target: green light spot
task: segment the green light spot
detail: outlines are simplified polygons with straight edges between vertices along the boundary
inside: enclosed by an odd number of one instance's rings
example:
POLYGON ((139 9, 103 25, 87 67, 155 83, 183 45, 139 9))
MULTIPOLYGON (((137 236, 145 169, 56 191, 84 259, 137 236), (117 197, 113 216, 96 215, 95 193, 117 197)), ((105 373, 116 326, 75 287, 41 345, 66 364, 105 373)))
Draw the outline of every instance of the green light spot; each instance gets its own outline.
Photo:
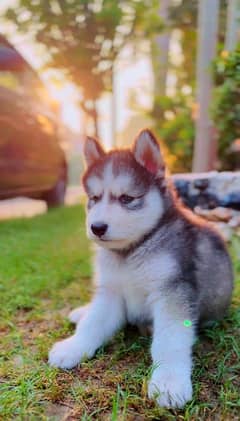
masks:
POLYGON ((186 321, 185 319, 183 323, 185 327, 191 327, 192 325, 192 324, 191 320, 186 319, 186 321))

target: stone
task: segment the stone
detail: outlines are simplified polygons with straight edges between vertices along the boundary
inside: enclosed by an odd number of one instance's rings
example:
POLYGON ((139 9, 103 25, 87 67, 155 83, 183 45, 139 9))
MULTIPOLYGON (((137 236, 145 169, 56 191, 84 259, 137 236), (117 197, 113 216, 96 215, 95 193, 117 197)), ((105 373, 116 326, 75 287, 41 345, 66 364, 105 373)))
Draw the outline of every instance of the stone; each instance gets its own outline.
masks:
POLYGON ((238 192, 234 192, 227 194, 226 195, 221 201, 222 206, 234 208, 232 209, 239 209, 240 211, 240 191, 238 192))
POLYGON ((202 208, 198 206, 194 208, 194 212, 197 214, 210 221, 216 221, 229 222, 233 216, 231 209, 229 209, 222 207, 217 207, 213 209, 202 209, 202 208))
POLYGON ((225 207, 240 210, 240 171, 232 172, 222 172, 212 171, 207 173, 200 173, 178 174, 173 175, 172 178, 174 184, 178 192, 184 203, 192 209, 197 206, 200 206, 205 209, 212 209, 216 207, 225 207))
POLYGON ((229 222, 229 226, 233 228, 235 228, 240 227, 240 212, 239 215, 234 215, 229 222))
POLYGON ((221 222, 214 222, 213 224, 217 231, 221 234, 223 238, 226 242, 230 242, 231 239, 234 233, 234 231, 228 224, 221 222))
POLYGON ((67 420, 68 416, 70 416, 71 410, 70 408, 61 404, 49 402, 48 401, 45 405, 45 413, 44 415, 52 420, 59 421, 63 421, 67 420))
POLYGON ((24 365, 24 359, 22 355, 15 355, 12 360, 13 365, 17 368, 23 367, 24 365))
POLYGON ((197 179, 193 181, 193 184, 195 188, 201 191, 202 191, 206 190, 209 186, 209 180, 207 178, 203 178, 201 179, 197 179))

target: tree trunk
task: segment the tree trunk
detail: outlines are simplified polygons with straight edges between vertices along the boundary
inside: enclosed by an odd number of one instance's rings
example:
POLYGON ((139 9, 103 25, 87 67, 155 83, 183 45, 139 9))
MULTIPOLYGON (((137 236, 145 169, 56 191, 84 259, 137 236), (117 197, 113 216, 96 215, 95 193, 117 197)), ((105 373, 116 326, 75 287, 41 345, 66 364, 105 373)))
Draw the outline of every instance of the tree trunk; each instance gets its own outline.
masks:
POLYGON ((238 41, 240 41, 240 0, 228 0, 227 19, 226 33, 225 42, 225 50, 230 51, 234 50, 236 46, 238 41))
POLYGON ((154 96, 158 97, 166 95, 166 84, 167 78, 168 62, 169 48, 171 32, 168 26, 168 10, 171 4, 171 0, 160 0, 159 15, 165 27, 164 32, 154 38, 152 42, 152 56, 154 76, 154 96))
POLYGON ((118 111, 117 104, 117 58, 116 56, 114 63, 113 61, 112 69, 112 73, 111 77, 112 81, 112 90, 111 107, 112 127, 111 126, 112 131, 111 142, 111 146, 112 148, 116 147, 117 143, 117 109, 118 111))
POLYGON ((99 136, 98 125, 98 118, 97 107, 97 103, 98 102, 94 101, 94 107, 92 111, 91 112, 92 117, 93 121, 95 135, 98 139, 99 136))
POLYGON ((93 100, 93 107, 91 108, 86 107, 86 106, 83 101, 82 103, 81 101, 80 105, 81 107, 87 116, 91 118, 93 124, 94 132, 94 136, 98 137, 98 118, 97 105, 97 101, 95 100, 93 100))
POLYGON ((198 13, 198 35, 197 70, 197 103, 199 111, 196 121, 196 135, 194 147, 193 168, 193 172, 202 172, 214 169, 214 165, 216 161, 216 144, 214 138, 214 131, 210 117, 210 108, 212 92, 212 85, 213 85, 210 66, 213 59, 214 59, 216 52, 218 25, 219 0, 199 0, 198 13))

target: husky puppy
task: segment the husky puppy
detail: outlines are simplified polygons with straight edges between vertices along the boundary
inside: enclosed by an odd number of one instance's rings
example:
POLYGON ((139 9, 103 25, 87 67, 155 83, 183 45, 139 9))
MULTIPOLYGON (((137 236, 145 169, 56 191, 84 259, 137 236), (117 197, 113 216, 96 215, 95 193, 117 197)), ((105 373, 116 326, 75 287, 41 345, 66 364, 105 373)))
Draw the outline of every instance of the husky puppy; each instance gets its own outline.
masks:
POLYGON ((116 150, 106 153, 95 139, 88 138, 85 145, 85 156, 88 167, 83 179, 83 184, 88 197, 87 233, 89 237, 97 243, 96 276, 96 292, 91 303, 70 313, 70 320, 77 323, 76 333, 69 338, 55 344, 49 354, 49 361, 52 366, 69 369, 75 366, 85 358, 91 358, 99 347, 113 336, 115 332, 127 323, 136 324, 152 324, 152 339, 151 352, 153 363, 153 371, 148 387, 149 398, 155 398, 160 406, 169 407, 183 407, 192 397, 191 371, 192 367, 192 347, 195 339, 196 329, 199 324, 223 318, 231 300, 233 281, 231 262, 222 239, 210 226, 181 206, 165 176, 165 166, 157 140, 149 130, 143 130, 138 136, 131 150, 116 150))

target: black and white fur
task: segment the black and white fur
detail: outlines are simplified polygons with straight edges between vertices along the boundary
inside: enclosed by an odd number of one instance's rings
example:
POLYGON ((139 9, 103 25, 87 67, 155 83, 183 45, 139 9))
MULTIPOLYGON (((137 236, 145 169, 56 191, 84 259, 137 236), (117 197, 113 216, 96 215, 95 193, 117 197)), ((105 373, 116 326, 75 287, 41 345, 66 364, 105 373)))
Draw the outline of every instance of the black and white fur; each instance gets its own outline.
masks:
POLYGON ((149 398, 155 398, 160 406, 171 407, 183 407, 192 397, 191 373, 192 365, 192 351, 197 325, 222 318, 228 307, 231 299, 233 280, 231 262, 222 239, 211 227, 181 206, 165 176, 165 165, 157 142, 150 130, 144 130, 138 135, 132 150, 115 150, 106 154, 96 140, 88 138, 85 145, 85 155, 88 167, 83 179, 83 183, 89 199, 88 205, 87 226, 88 236, 96 242, 98 246, 95 270, 96 274, 96 292, 91 303, 72 312, 69 317, 77 326, 75 334, 71 337, 55 344, 49 355, 50 365, 65 368, 72 368, 85 358, 91 358, 99 347, 113 336, 115 332, 127 323, 136 324, 152 324, 152 339, 151 352, 153 363, 153 372, 148 387, 149 398), (185 320, 191 321, 191 326, 186 326, 185 320))

